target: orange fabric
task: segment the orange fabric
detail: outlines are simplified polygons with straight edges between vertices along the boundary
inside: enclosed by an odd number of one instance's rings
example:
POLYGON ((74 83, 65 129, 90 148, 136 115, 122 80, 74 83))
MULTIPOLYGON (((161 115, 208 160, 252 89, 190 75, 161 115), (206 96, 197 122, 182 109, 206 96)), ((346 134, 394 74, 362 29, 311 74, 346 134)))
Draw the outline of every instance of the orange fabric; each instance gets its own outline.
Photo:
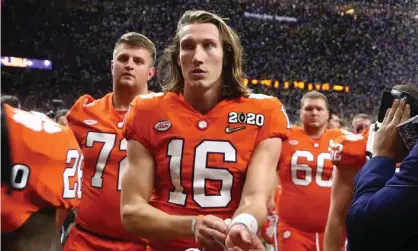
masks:
POLYGON ((80 204, 77 208, 76 222, 86 229, 97 234, 117 239, 137 241, 138 237, 132 235, 127 233, 121 224, 120 211, 120 180, 122 171, 127 163, 126 153, 127 147, 127 142, 122 135, 122 123, 126 112, 115 110, 113 104, 113 93, 109 93, 101 99, 95 100, 91 97, 87 95, 80 97, 70 110, 67 116, 67 120, 79 143, 84 155, 85 161, 83 185, 83 198, 80 204))
POLYGON ((2 185, 1 206, 1 233, 9 233, 22 226, 33 213, 45 208, 62 208, 70 211, 78 204, 81 193, 80 183, 82 176, 82 155, 74 136, 69 128, 63 127, 51 120, 5 105, 4 110, 10 136, 11 158, 13 170, 19 170, 16 176, 12 178, 12 185, 16 189, 12 189, 6 185, 2 185))
MULTIPOLYGON (((205 115, 196 112, 185 100, 181 94, 167 93, 168 94, 157 93, 138 97, 133 101, 124 123, 124 134, 126 138, 135 140, 147 147, 154 157, 156 164, 156 186, 150 201, 151 205, 167 213, 185 215, 213 214, 224 219, 231 217, 239 204, 248 164, 252 153, 258 143, 270 137, 280 137, 285 139, 287 134, 287 119, 279 99, 258 95, 254 95, 250 98, 240 98, 233 100, 224 100, 205 115), (254 122, 253 118, 258 118, 258 122, 254 122), (246 115, 239 116, 234 116, 242 113, 246 115), (228 130, 237 130, 232 132, 228 130)), ((160 250, 170 246, 177 250, 184 247, 191 248, 196 246, 183 246, 189 242, 194 243, 194 239, 168 242, 149 242, 150 247, 160 250)))
POLYGON ((260 233, 262 237, 267 243, 274 246, 277 239, 277 235, 278 219, 277 211, 271 211, 267 216, 265 221, 260 231, 260 233))
MULTIPOLYGON (((279 245, 279 250, 290 251, 319 251, 324 250, 323 244, 324 240, 324 233, 308 232, 302 231, 289 225, 279 221, 278 234, 279 245)), ((341 251, 345 250, 343 242, 341 246, 341 251)))
POLYGON ((356 135, 351 133, 347 133, 342 135, 335 140, 335 144, 332 145, 331 150, 333 161, 332 159, 333 164, 339 167, 343 167, 354 168, 358 171, 367 161, 366 154, 366 148, 368 137, 368 130, 363 130, 362 134, 356 135))
POLYGON ((264 223, 260 231, 260 233, 264 240, 271 245, 276 245, 277 237, 277 229, 278 219, 277 206, 279 202, 281 190, 280 184, 276 189, 273 200, 274 206, 273 208, 268 208, 268 214, 264 223))
POLYGON ((328 130, 319 139, 313 139, 306 134, 302 128, 293 127, 289 135, 288 140, 283 143, 282 151, 279 166, 279 174, 281 189, 280 199, 277 207, 280 220, 292 226, 304 231, 313 232, 323 232, 325 229, 330 202, 331 181, 333 168, 329 146, 337 138, 342 135, 341 131, 336 129, 328 130))
POLYGON ((106 240, 96 236, 91 235, 78 229, 75 227, 73 227, 70 232, 64 245, 64 251, 140 251, 145 250, 143 243, 138 244, 138 243, 107 240, 106 240))

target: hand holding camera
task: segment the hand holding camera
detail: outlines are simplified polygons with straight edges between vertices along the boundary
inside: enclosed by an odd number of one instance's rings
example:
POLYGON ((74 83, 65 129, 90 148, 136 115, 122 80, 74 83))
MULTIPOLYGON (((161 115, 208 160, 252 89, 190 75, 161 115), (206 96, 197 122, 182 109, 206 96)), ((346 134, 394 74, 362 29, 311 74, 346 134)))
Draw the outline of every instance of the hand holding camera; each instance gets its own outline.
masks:
POLYGON ((393 103, 391 108, 387 110, 380 129, 377 131, 373 151, 375 156, 379 156, 388 157, 392 159, 396 162, 401 162, 408 152, 403 145, 400 137, 397 132, 397 126, 402 123, 406 121, 410 118, 410 111, 411 113, 410 105, 406 103, 405 99, 395 99, 393 103))

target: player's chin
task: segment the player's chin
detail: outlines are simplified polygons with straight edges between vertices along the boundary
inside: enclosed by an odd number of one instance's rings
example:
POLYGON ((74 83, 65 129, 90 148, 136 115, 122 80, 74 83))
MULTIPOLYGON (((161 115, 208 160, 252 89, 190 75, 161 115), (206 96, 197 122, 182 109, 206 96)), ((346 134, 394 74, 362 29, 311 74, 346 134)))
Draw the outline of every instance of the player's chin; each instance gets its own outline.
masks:
POLYGON ((313 121, 308 123, 309 127, 314 128, 320 128, 321 127, 321 123, 317 121, 313 121))
POLYGON ((133 80, 129 79, 121 79, 118 83, 118 85, 128 87, 133 87, 137 85, 137 83, 132 79, 133 80))
POLYGON ((200 89, 206 89, 210 88, 210 84, 206 81, 204 79, 200 79, 196 80, 197 79, 193 79, 189 81, 189 83, 190 87, 200 89))

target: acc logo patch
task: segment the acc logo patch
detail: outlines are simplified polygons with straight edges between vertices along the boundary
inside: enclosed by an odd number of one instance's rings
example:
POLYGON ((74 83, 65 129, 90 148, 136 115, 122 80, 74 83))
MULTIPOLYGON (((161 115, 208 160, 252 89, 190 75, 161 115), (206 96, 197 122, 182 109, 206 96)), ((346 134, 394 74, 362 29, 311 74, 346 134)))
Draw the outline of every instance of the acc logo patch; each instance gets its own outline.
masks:
POLYGON ((97 124, 97 121, 96 120, 88 119, 83 121, 86 125, 93 125, 97 124))
POLYGON ((154 127, 157 131, 163 132, 168 130, 171 127, 172 123, 170 121, 166 120, 162 120, 158 122, 157 122, 154 127))

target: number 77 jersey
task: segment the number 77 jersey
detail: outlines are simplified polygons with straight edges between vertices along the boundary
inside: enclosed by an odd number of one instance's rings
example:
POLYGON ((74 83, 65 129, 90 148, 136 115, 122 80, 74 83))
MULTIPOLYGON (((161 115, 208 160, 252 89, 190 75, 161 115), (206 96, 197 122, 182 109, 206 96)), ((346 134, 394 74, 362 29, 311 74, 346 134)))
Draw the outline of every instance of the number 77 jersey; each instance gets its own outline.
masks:
POLYGON ((122 131, 122 124, 126 111, 117 111, 113 105, 113 93, 109 93, 102 98, 96 100, 88 95, 81 96, 71 109, 67 117, 69 125, 77 139, 85 158, 83 185, 83 197, 77 209, 76 223, 83 228, 97 235, 128 242, 142 242, 138 237, 129 234, 124 230, 120 218, 120 183, 121 175, 127 162, 126 154, 127 146, 127 141, 123 138, 122 131))
POLYGON ((320 138, 314 139, 307 135, 303 129, 298 127, 293 127, 287 141, 283 143, 281 157, 279 163, 279 174, 281 189, 281 193, 278 208, 278 213, 280 221, 298 229, 309 232, 324 232, 326 225, 330 202, 330 196, 332 181, 332 175, 334 168, 330 151, 334 141, 344 133, 340 129, 326 130, 320 138))
MULTIPOLYGON (((200 114, 189 105, 182 95, 169 92, 165 94, 159 93, 138 96, 132 103, 124 123, 124 136, 128 139, 136 140, 149 150, 155 160, 156 176, 154 186, 154 191, 149 203, 153 206, 169 214, 186 215, 212 214, 225 219, 231 217, 239 204, 249 162, 251 155, 258 143, 268 138, 277 137, 284 139, 290 126, 283 106, 278 99, 262 95, 252 95, 248 98, 239 98, 231 100, 223 100, 205 115, 200 114)), ((180 250, 178 243, 152 243, 148 245, 157 250, 171 250, 175 245, 180 250)), ((194 246, 184 246, 184 250, 194 246)), ((194 243, 193 239, 189 242, 194 243)))

